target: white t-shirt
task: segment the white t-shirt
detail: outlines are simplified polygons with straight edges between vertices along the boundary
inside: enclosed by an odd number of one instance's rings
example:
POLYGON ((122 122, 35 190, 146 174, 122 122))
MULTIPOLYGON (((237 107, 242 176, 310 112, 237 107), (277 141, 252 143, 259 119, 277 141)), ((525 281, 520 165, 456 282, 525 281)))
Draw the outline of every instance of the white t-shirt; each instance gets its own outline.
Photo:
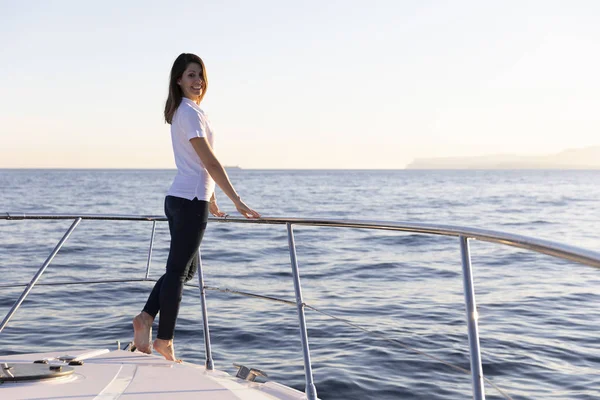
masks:
POLYGON ((205 168, 189 140, 198 137, 206 137, 210 145, 214 148, 214 136, 208 120, 205 114, 196 103, 184 96, 172 119, 171 132, 173 149, 177 173, 167 195, 193 200, 196 196, 200 200, 209 201, 214 191, 215 183, 205 168))

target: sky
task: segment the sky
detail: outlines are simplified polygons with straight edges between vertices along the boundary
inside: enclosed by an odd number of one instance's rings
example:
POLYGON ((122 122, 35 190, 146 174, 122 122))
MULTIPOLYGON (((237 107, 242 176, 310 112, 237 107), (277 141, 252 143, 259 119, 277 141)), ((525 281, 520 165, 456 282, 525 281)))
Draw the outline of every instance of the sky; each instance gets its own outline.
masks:
POLYGON ((216 134, 215 152, 221 163, 245 168, 352 169, 400 169, 417 158, 502 154, 537 155, 600 144, 600 22, 600 1, 507 0, 503 1, 355 0, 158 1, 0 1, 0 168, 174 168, 169 129, 162 118, 170 68, 180 52, 197 53, 206 63, 209 87, 202 105, 216 134))

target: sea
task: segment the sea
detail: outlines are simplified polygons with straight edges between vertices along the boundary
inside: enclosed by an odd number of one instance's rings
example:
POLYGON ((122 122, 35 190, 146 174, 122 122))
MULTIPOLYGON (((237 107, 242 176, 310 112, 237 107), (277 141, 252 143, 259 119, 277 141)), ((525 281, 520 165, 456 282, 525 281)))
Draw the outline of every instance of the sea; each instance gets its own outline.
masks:
MULTIPOLYGON (((351 228, 295 226, 294 230, 304 302, 314 309, 305 309, 315 386, 320 399, 472 399, 468 342, 459 239, 455 237, 351 228)), ((439 224, 501 231, 549 240, 596 251, 600 250, 600 170, 261 170, 229 169, 230 179, 246 203, 264 216, 439 224)), ((600 269, 502 245, 471 239, 470 244, 487 399, 600 399, 600 269)), ((6 355, 69 348, 116 348, 132 341, 132 318, 141 310, 151 289, 152 281, 112 284, 36 286, 0 336, 0 354, 6 355)), ((164 215, 164 198, 175 170, 0 170, 0 213, 164 215)), ((304 391, 305 381, 297 310, 294 305, 210 289, 207 293, 208 318, 215 367, 235 375, 234 362, 262 370, 272 380, 304 391)), ((295 301, 286 226, 211 222, 201 246, 205 285, 217 289, 251 293, 291 301, 295 301)), ((51 263, 38 283, 116 279, 139 279, 145 276, 152 221, 82 221, 51 263)), ((28 283, 70 226, 71 220, 0 220, 0 283, 28 283)), ((199 289, 190 285, 185 290, 175 334, 176 355, 185 361, 204 365, 205 357, 199 289)), ((164 271, 169 245, 167 222, 158 222, 149 273, 151 279, 158 279, 164 271)), ((24 288, 0 288, 0 318, 4 318, 24 288)), ((216 192, 221 209, 235 217, 235 208, 222 192, 216 192)))

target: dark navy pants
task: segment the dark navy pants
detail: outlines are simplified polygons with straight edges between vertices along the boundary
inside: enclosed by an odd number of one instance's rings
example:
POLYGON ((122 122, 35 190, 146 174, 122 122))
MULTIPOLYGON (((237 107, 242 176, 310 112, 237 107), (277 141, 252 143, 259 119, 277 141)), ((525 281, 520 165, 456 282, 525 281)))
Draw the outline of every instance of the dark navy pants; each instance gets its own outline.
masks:
POLYGON ((184 283, 192 279, 198 267, 198 249, 202 240, 207 224, 209 202, 196 199, 190 200, 172 196, 167 196, 165 200, 165 211, 168 221, 171 238, 170 247, 166 268, 166 272, 156 283, 143 310, 153 317, 160 313, 158 333, 157 338, 167 340, 173 339, 175 326, 182 297, 184 283))

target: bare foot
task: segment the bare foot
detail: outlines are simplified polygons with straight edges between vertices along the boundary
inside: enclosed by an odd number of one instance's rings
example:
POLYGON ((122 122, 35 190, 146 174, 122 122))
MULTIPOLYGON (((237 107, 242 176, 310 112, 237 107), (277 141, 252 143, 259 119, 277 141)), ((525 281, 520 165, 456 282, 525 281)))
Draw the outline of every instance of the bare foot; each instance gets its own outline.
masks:
POLYGON ((150 354, 152 353, 151 349, 150 344, 152 333, 152 326, 153 318, 146 312, 142 311, 141 313, 136 316, 133 320, 134 334, 134 344, 138 350, 145 353, 150 354))
POLYGON ((153 344, 154 349, 165 357, 166 360, 170 361, 174 361, 180 363, 182 361, 175 358, 173 340, 156 339, 153 344))

